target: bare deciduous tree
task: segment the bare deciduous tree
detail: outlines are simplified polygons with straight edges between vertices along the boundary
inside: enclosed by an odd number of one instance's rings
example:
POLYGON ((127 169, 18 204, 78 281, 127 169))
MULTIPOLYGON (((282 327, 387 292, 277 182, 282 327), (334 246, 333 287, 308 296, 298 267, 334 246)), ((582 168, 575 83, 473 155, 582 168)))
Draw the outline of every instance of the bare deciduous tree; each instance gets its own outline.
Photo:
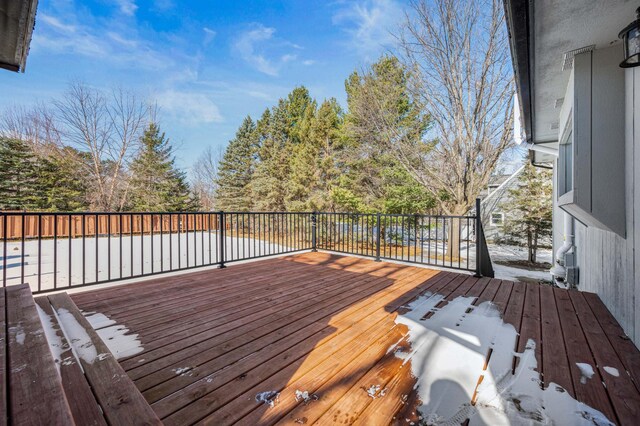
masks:
POLYGON ((433 148, 423 153, 415 153, 411 146, 401 144, 398 148, 400 160, 408 172, 440 199, 444 212, 453 215, 465 214, 469 210, 480 191, 487 186, 490 177, 499 160, 512 143, 514 85, 502 2, 498 0, 414 0, 407 15, 398 38, 405 65, 413 71, 414 96, 420 99, 431 119, 432 125, 428 136, 434 140, 433 148))
POLYGON ((50 155, 54 153, 62 146, 60 133, 55 121, 52 111, 43 104, 38 104, 32 107, 14 106, 6 109, 0 117, 0 135, 13 139, 17 139, 29 144, 35 153, 42 155, 50 155))
POLYGON ((215 209, 215 203, 216 181, 218 170, 218 165, 222 157, 221 151, 215 151, 212 147, 208 147, 201 155, 194 164, 192 170, 192 190, 199 200, 203 209, 209 211, 215 209))
POLYGON ((93 187, 91 204, 96 209, 108 211, 121 209, 125 205, 127 189, 126 166, 129 161, 150 114, 149 105, 133 93, 120 89, 113 89, 109 95, 78 82, 70 85, 62 99, 54 102, 57 117, 62 127, 61 131, 65 142, 86 153, 88 159, 81 163, 86 170, 89 183, 93 187))

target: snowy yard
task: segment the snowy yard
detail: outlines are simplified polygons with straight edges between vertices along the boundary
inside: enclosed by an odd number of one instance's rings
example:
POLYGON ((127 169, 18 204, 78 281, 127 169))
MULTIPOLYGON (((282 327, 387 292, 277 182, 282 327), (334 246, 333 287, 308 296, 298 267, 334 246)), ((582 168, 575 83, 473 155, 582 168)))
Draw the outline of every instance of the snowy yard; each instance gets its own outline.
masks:
MULTIPOLYGON (((75 238, 70 240, 66 238, 52 239, 43 239, 39 245, 37 240, 26 240, 23 253, 20 241, 7 242, 6 259, 0 258, 0 269, 8 285, 27 282, 33 290, 58 288, 130 277, 134 278, 147 274, 215 264, 218 257, 219 238, 216 232, 192 232, 159 235, 99 237, 75 238), (24 258, 24 280, 21 279, 24 258), (40 270, 40 283, 37 277, 40 270)), ((475 265, 475 245, 461 242, 460 259, 449 257, 443 242, 426 241, 420 244, 397 248, 385 245, 380 249, 382 258, 421 263, 445 267, 449 266, 473 269, 475 265)), ((489 249, 497 278, 515 281, 550 281, 549 271, 524 269, 513 266, 501 265, 495 262, 521 260, 526 257, 526 249, 521 247, 489 245, 489 249)), ((294 250, 298 245, 292 241, 290 246, 255 238, 225 237, 225 261, 231 261, 284 253, 294 250)), ((551 250, 539 250, 537 259, 541 262, 551 262, 551 250)), ((361 254, 375 255, 374 251, 361 254)))
MULTIPOLYGON (((490 244, 488 247, 492 261, 495 274, 495 278, 513 281, 528 281, 551 282, 551 276, 549 270, 543 269, 526 269, 521 267, 502 265, 497 262, 509 262, 527 260, 527 251, 526 247, 490 244)), ((552 250, 548 249, 538 249, 537 258, 537 263, 552 263, 552 250)))
MULTIPOLYGON (((7 242, 6 261, 6 271, 0 263, 0 269, 6 276, 7 285, 28 283, 34 291, 38 289, 38 271, 41 270, 40 289, 64 288, 68 286, 137 276, 150 273, 197 266, 206 266, 216 262, 218 254, 218 235, 214 232, 192 232, 188 234, 140 235, 116 237, 80 238, 71 239, 61 238, 56 241, 52 239, 41 240, 40 248, 36 240, 26 241, 23 254, 21 243, 17 241, 7 242), (21 279, 22 259, 24 255, 24 280, 21 279)), ((287 252, 294 249, 290 247, 254 238, 236 238, 226 237, 225 254, 226 261, 287 252)))

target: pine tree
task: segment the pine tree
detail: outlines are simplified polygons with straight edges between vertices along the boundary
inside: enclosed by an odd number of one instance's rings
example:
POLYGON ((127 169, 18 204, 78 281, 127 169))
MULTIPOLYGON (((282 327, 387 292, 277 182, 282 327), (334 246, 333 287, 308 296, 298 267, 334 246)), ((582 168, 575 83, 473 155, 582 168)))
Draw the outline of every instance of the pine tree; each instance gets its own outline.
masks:
POLYGON ((292 159, 298 156, 308 156, 309 152, 299 146, 307 142, 317 103, 310 96, 308 90, 304 87, 297 87, 284 99, 280 99, 277 106, 264 114, 258 123, 258 131, 260 146, 258 153, 258 163, 252 184, 256 208, 260 210, 274 210, 299 209, 300 205, 295 200, 295 188, 291 188, 291 181, 292 159))
POLYGON ((307 136, 295 146, 290 166, 290 180, 287 190, 287 209, 295 211, 308 210, 334 210, 334 204, 329 194, 335 185, 340 174, 336 161, 336 153, 340 150, 341 139, 342 111, 335 98, 323 102, 315 114, 307 118, 308 124, 307 136))
POLYGON ((345 116, 343 129, 345 144, 340 160, 344 171, 340 179, 340 191, 332 191, 335 202, 343 208, 352 208, 356 206, 367 211, 386 211, 392 213, 423 213, 434 205, 434 198, 426 191, 420 188, 418 182, 402 169, 393 150, 397 142, 402 140, 404 144, 420 145, 428 126, 428 118, 423 115, 419 106, 412 101, 407 85, 410 76, 394 56, 384 56, 363 73, 357 72, 352 73, 345 83, 347 95, 348 112, 345 116))
POLYGON ((37 173, 37 158, 26 143, 16 139, 0 138, 0 210, 32 210, 38 208, 38 200, 40 197, 40 190, 37 173))
POLYGON ((227 147, 218 169, 216 197, 216 207, 222 210, 235 211, 249 211, 253 205, 252 193, 250 185, 255 171, 256 155, 258 141, 256 125, 248 115, 243 121, 234 138, 227 147))
POLYGON ((537 251, 541 238, 550 236, 552 232, 552 176, 549 170, 537 168, 528 162, 521 174, 517 187, 509 190, 510 198, 502 207, 505 212, 504 232, 517 240, 523 239, 528 249, 528 261, 535 264, 537 251))
POLYGON ((198 208, 198 203, 191 193, 187 182, 185 173, 176 167, 172 148, 169 141, 160 130, 157 124, 151 122, 145 131, 141 139, 141 150, 132 163, 130 169, 131 176, 129 194, 129 207, 136 211, 183 211, 194 210, 198 208))
POLYGON ((289 162, 292 146, 289 142, 289 124, 286 109, 286 104, 284 100, 280 100, 279 105, 271 110, 270 114, 264 113, 258 125, 260 130, 259 139, 261 143, 258 153, 258 162, 251 186, 254 195, 255 207, 258 210, 282 211, 286 209, 285 201, 287 184, 289 179, 289 162))
POLYGON ((87 196, 88 188, 85 180, 79 173, 79 163, 86 160, 82 153, 70 147, 64 147, 60 150, 52 152, 50 156, 41 158, 38 163, 37 175, 40 197, 37 202, 39 210, 60 211, 80 211, 88 209, 87 196))

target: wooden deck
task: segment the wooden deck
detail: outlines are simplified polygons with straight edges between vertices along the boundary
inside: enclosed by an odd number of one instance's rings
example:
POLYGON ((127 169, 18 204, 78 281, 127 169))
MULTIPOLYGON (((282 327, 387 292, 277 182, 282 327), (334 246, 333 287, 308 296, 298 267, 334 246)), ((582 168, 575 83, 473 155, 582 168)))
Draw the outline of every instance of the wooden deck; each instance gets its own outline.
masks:
POLYGON ((417 423, 415 379, 389 348, 406 337, 407 327, 394 322, 399 310, 426 291, 445 296, 439 307, 459 296, 476 297, 474 305, 491 300, 519 333, 514 350, 522 352, 528 339, 534 339, 541 382, 561 385, 575 398, 604 413, 614 423, 635 425, 640 412, 640 354, 596 295, 556 289, 544 285, 516 283, 416 267, 320 253, 304 254, 237 265, 221 270, 211 270, 74 294, 71 299, 85 312, 100 312, 138 334, 145 351, 119 362, 161 420, 167 425, 206 424, 304 424, 321 423, 362 424, 417 423), (576 363, 588 363, 596 368, 594 378, 584 381, 576 363), (272 407, 256 400, 256 396, 267 391, 280 392, 272 407), (387 390, 384 397, 372 399, 365 390, 375 383, 387 390), (307 403, 296 401, 295 390, 308 391, 312 399, 307 403), (604 366, 616 368, 620 373, 617 377, 604 371, 604 366))

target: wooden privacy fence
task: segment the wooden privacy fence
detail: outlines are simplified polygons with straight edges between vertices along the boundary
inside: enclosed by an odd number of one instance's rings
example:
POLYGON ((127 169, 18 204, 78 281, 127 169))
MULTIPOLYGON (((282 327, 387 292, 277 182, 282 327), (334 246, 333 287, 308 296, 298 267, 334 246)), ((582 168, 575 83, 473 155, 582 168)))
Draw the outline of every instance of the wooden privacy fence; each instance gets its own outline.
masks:
POLYGON ((2 217, 6 224, 0 224, 0 239, 4 239, 6 230, 6 240, 39 238, 68 237, 74 238, 95 236, 97 231, 98 235, 145 234, 168 232, 206 231, 219 229, 219 216, 214 213, 84 213, 67 214, 39 213, 27 213, 15 215, 8 214, 2 217))

